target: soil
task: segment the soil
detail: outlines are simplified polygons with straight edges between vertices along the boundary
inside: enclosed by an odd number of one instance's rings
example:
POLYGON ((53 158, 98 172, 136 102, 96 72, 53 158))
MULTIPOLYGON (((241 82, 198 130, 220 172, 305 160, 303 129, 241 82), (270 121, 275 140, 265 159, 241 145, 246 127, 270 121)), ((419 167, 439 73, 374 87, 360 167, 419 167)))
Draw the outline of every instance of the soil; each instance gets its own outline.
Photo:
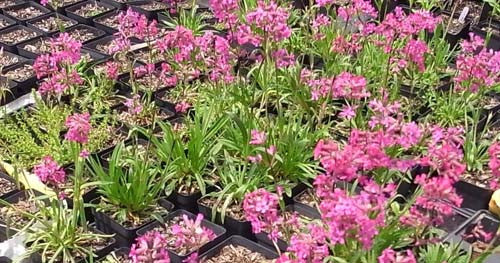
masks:
POLYGON ((67 28, 76 24, 74 21, 61 19, 62 18, 57 18, 56 16, 52 16, 44 19, 43 20, 32 23, 32 25, 41 30, 45 32, 54 32, 59 31, 60 27, 61 26, 65 28, 67 28))
POLYGON ((110 10, 110 8, 100 5, 99 2, 95 1, 96 2, 89 3, 80 7, 80 8, 74 11, 74 13, 80 16, 85 18, 89 18, 97 16, 101 14, 110 10))
MULTIPOLYGON (((243 209, 241 204, 233 203, 227 207, 226 214, 226 216, 228 216, 238 221, 244 222, 246 219, 243 209)), ((211 198, 204 198, 200 200, 200 203, 210 208, 213 208, 215 204, 216 200, 215 200, 211 198)))
POLYGON ((9 25, 11 24, 6 20, 0 18, 0 29, 2 29, 8 26, 9 25))
POLYGON ((105 43, 99 44, 96 45, 96 50, 104 54, 111 55, 113 54, 109 51, 111 46, 113 46, 113 42, 112 40, 110 41, 105 43))
POLYGON ((312 189, 307 189, 307 190, 303 192, 297 197, 297 201, 300 203, 307 205, 311 207, 315 207, 316 201, 315 203, 314 193, 312 189))
POLYGON ((96 22, 104 25, 114 29, 118 29, 119 27, 119 23, 118 16, 117 14, 115 15, 111 15, 106 17, 100 18, 95 20, 96 22))
POLYGON ((35 18, 44 14, 45 14, 45 12, 35 7, 31 6, 22 6, 22 7, 11 9, 4 10, 5 13, 19 20, 23 21, 35 18))
POLYGON ((164 83, 163 82, 158 75, 158 74, 153 73, 142 77, 135 80, 144 90, 149 90, 156 91, 160 89, 165 87, 164 83))
POLYGON ((152 63, 155 64, 160 62, 163 61, 159 54, 156 52, 150 53, 149 49, 143 49, 134 53, 134 58, 135 58, 140 62, 146 64, 152 63))
POLYGON ((135 214, 127 213, 127 220, 122 220, 117 218, 117 213, 122 210, 113 205, 106 202, 101 199, 101 201, 97 206, 102 209, 100 211, 104 213, 112 218, 121 225, 129 229, 136 228, 154 220, 152 216, 154 214, 161 216, 167 215, 170 211, 161 206, 157 205, 154 206, 140 214, 135 214))
POLYGON ((169 8, 170 7, 166 4, 158 2, 148 2, 148 3, 133 5, 141 9, 148 11, 152 11, 165 10, 169 8))
POLYGON ((489 182, 490 182, 492 178, 494 178, 490 170, 488 168, 484 171, 473 174, 466 172, 462 175, 462 179, 467 182, 480 187, 482 188, 489 189, 489 182))
POLYGON ((17 203, 11 205, 14 207, 9 207, 5 206, 0 208, 0 221, 5 222, 5 223, 9 222, 11 227, 21 229, 29 223, 30 219, 17 211, 22 211, 26 213, 33 214, 37 213, 39 211, 38 206, 34 200, 27 201, 23 196, 17 203))
MULTIPOLYGON (((128 112, 127 111, 123 111, 118 115, 118 119, 122 122, 123 122, 132 126, 148 126, 152 124, 152 121, 153 115, 151 114, 148 116, 140 118, 136 118, 138 117, 132 115, 128 112)), ((162 111, 161 110, 157 108, 156 111, 156 119, 159 120, 164 120, 168 118, 173 116, 173 114, 162 111)))
POLYGON ((483 108, 487 110, 489 110, 495 107, 496 106, 500 105, 500 96, 490 96, 486 95, 488 96, 484 96, 480 103, 483 108))
POLYGON ((450 23, 449 23, 450 16, 446 14, 442 14, 443 22, 443 26, 445 29, 448 25, 448 33, 454 35, 458 34, 464 28, 465 24, 461 23, 457 17, 453 17, 453 18, 450 23))
MULTIPOLYGON (((479 21, 482 9, 482 3, 481 3, 474 1, 455 1, 459 3, 458 4, 456 9, 455 12, 457 15, 460 15, 465 7, 469 7, 469 11, 467 15, 467 19, 472 21, 473 25, 478 23, 479 21)), ((450 7, 450 11, 453 11, 454 6, 450 7)))
POLYGON ((117 255, 113 253, 110 254, 103 259, 97 262, 100 263, 132 263, 132 261, 133 260, 129 259, 128 255, 122 255, 124 254, 117 255))
POLYGON ((4 68, 15 64, 19 62, 20 61, 18 57, 16 56, 11 56, 8 54, 4 53, 4 51, 2 50, 0 50, 0 68, 4 68))
POLYGON ((183 220, 182 216, 178 216, 167 221, 164 225, 152 229, 158 231, 164 235, 167 241, 167 249, 170 250, 180 256, 188 255, 192 252, 196 251, 204 245, 207 243, 198 244, 188 247, 177 247, 175 244, 177 239, 177 235, 172 232, 172 226, 177 224, 181 226, 181 227, 185 226, 184 220, 183 220))
POLYGON ((0 42, 10 45, 14 45, 19 43, 33 38, 37 36, 38 35, 36 32, 24 29, 25 28, 20 28, 9 32, 3 33, 5 34, 0 35, 0 42))
POLYGON ((4 178, 0 177, 0 196, 1 196, 14 190, 17 188, 15 183, 12 182, 4 178))
POLYGON ((19 4, 14 1, 15 0, 4 0, 0 1, 0 8, 3 8, 1 9, 8 7, 13 6, 17 4, 19 4))
POLYGON ((208 259, 201 259, 201 263, 232 263, 236 262, 241 263, 259 263, 274 262, 274 260, 267 259, 261 254, 257 252, 254 252, 245 247, 237 245, 231 244, 224 247, 220 250, 218 254, 208 259))
POLYGON ((96 38, 96 34, 90 29, 88 28, 75 28, 69 31, 68 30, 69 35, 74 39, 80 42, 85 42, 90 40, 96 38))
POLYGON ((29 51, 35 54, 45 54, 50 53, 50 49, 51 47, 50 42, 50 38, 40 38, 35 41, 22 45, 22 49, 29 51))
POLYGON ((10 70, 3 74, 7 77, 7 78, 18 82, 22 82, 34 76, 33 66, 28 64, 24 64, 23 66, 10 70))

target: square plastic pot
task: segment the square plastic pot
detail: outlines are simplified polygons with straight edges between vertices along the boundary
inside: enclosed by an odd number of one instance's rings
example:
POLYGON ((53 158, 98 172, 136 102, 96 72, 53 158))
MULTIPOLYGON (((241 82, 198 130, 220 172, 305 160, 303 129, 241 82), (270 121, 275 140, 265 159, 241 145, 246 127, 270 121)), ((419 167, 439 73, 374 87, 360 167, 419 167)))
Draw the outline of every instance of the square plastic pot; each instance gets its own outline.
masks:
POLYGON ((93 25, 93 19, 99 16, 113 11, 117 8, 113 6, 96 0, 86 0, 88 1, 81 2, 72 6, 65 8, 66 15, 70 18, 74 19, 80 23, 89 25, 93 25), (78 10, 85 7, 88 4, 93 4, 91 3, 95 3, 98 5, 106 8, 107 10, 103 12, 90 16, 87 17, 81 16, 75 12, 78 10))
POLYGON ((17 186, 16 180, 10 176, 6 174, 4 174, 0 169, 0 178, 2 178, 10 182, 15 185, 16 185, 15 189, 12 190, 7 192, 2 195, 0 195, 0 199, 5 199, 19 192, 19 188, 17 186))
MULTIPOLYGON (((486 38, 487 32, 482 28, 490 26, 494 28, 498 30, 500 30, 500 22, 494 21, 492 21, 491 26, 488 21, 483 21, 478 24, 479 25, 473 26, 471 31, 475 34, 483 38, 484 39, 486 38)), ((500 35, 492 34, 487 46, 489 48, 497 51, 500 50, 500 35)))
MULTIPOLYGON (((27 27, 32 29, 38 31, 47 36, 50 36, 54 34, 59 32, 59 29, 51 30, 52 31, 47 31, 41 28, 36 26, 36 23, 52 17, 56 17, 56 13, 49 13, 51 14, 46 14, 41 16, 34 19, 32 19, 26 22, 27 27)), ((71 23, 69 26, 65 27, 65 30, 67 30, 74 26, 78 24, 79 23, 75 20, 59 14, 58 17, 62 20, 71 23)))
POLYGON ((120 13, 124 11, 116 10, 115 11, 109 12, 98 16, 94 18, 93 19, 93 25, 97 28, 104 31, 108 34, 112 35, 117 32, 118 32, 118 29, 116 28, 111 27, 103 23, 103 20, 108 18, 113 17, 117 19, 120 13))
POLYGON ((26 2, 13 6, 7 7, 9 8, 4 8, 3 11, 4 15, 9 17, 16 21, 20 24, 25 25, 28 20, 34 19, 43 15, 47 14, 51 12, 50 10, 35 2, 31 1, 30 2, 26 2), (17 18, 13 12, 12 14, 13 11, 25 9, 26 8, 34 8, 40 11, 41 11, 42 14, 27 18, 18 17, 17 18))
MULTIPOLYGON (((226 235, 226 229, 207 220, 203 219, 201 223, 202 226, 212 230, 216 237, 215 239, 205 244, 198 249, 198 251, 193 251, 185 255, 179 255, 172 251, 168 250, 171 262, 174 263, 180 263, 191 255, 196 252, 200 255, 204 253, 224 240, 226 235)), ((186 215, 189 219, 194 220, 196 219, 196 215, 184 210, 176 210, 163 218, 163 222, 167 222, 171 220, 176 217, 186 215)), ((147 232, 163 225, 161 222, 155 221, 154 223, 142 228, 137 231, 137 236, 142 236, 147 232)))
POLYGON ((67 0, 63 0, 65 1, 62 6, 57 8, 57 10, 53 10, 55 9, 49 4, 48 3, 46 7, 52 10, 57 12, 57 13, 65 15, 65 9, 72 6, 80 3, 86 0, 74 0, 70 2, 67 0))
POLYGON ((4 34, 13 32, 17 30, 23 30, 28 32, 33 35, 32 37, 28 37, 25 39, 20 39, 20 40, 13 43, 5 43, 1 41, 0 42, 0 47, 3 47, 5 51, 8 51, 12 53, 16 53, 17 55, 17 48, 16 46, 25 42, 33 39, 37 37, 41 36, 41 33, 39 32, 24 26, 20 25, 15 25, 8 28, 1 30, 0 31, 0 36, 4 34))
MULTIPOLYGON (((11 237, 17 233, 17 231, 11 228, 7 228, 6 225, 7 225, 5 221, 0 220, 0 242, 4 240, 6 240, 11 237)), ((12 204, 14 204, 18 202, 22 199, 24 199, 28 198, 30 194, 27 190, 23 190, 25 191, 20 191, 4 199, 7 203, 12 204)), ((33 190, 33 194, 36 196, 42 196, 42 193, 33 190)), ((5 206, 6 205, 0 204, 0 208, 5 206)))
MULTIPOLYGON (((128 245, 132 244, 137 236, 137 231, 150 225, 155 223, 155 219, 151 219, 143 224, 137 227, 130 228, 123 226, 111 217, 105 213, 98 211, 93 206, 92 210, 95 220, 95 224, 97 228, 105 233, 110 234, 115 234, 122 238, 128 245)), ((174 205, 168 201, 164 199, 158 199, 158 205, 166 209, 168 212, 167 217, 174 209, 174 205)), ((93 200, 92 199, 91 203, 97 206, 102 198, 97 198, 93 200)))
MULTIPOLYGON (((33 71, 33 75, 32 76, 25 80, 17 80, 13 79, 14 82, 17 83, 17 86, 24 91, 29 91, 36 86, 36 76, 33 71)), ((5 70, 3 70, 3 74, 6 74, 7 72, 15 70, 26 65, 28 65, 32 66, 34 61, 32 60, 27 60, 25 61, 17 64, 5 70)))
POLYGON ((16 24, 16 21, 15 20, 3 15, 0 15, 0 20, 2 20, 6 22, 6 25, 5 26, 0 28, 0 30, 2 30, 10 27, 16 24))
POLYGON ((137 1, 129 4, 129 7, 134 11, 144 15, 149 19, 153 19, 158 20, 158 14, 164 12, 168 12, 170 7, 168 4, 150 0, 151 1, 137 1), (158 3, 165 6, 165 8, 162 8, 154 10, 147 10, 142 7, 144 5, 149 4, 151 3, 158 3))
POLYGON ((1 1, 0 2, 0 13, 3 13, 3 9, 20 4, 27 2, 24 0, 3 0, 1 1))
POLYGON ((94 37, 87 39, 79 41, 83 44, 85 44, 91 42, 100 38, 106 35, 106 33, 100 29, 94 28, 90 26, 82 24, 79 24, 72 27, 68 30, 66 31, 70 36, 73 34, 75 34, 75 31, 80 30, 85 30, 88 32, 92 32, 94 37))
POLYGON ((211 249, 203 254, 199 258, 202 260, 206 260, 211 258, 215 256, 225 247, 230 245, 234 245, 243 247, 253 252, 257 252, 269 260, 275 259, 280 256, 274 251, 266 247, 248 239, 237 235, 233 235, 228 238, 221 243, 211 249))

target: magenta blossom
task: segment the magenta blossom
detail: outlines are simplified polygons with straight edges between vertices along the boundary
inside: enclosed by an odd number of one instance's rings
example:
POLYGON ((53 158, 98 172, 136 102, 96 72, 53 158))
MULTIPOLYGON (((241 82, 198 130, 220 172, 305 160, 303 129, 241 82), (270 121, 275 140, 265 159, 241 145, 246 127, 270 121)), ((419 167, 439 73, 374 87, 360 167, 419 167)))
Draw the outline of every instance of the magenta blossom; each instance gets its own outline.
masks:
POLYGON ((150 231, 142 236, 136 238, 136 243, 133 244, 130 250, 129 256, 133 263, 170 263, 170 259, 166 248, 168 243, 164 236, 160 232, 156 231, 150 231))
POLYGON ((265 132, 261 132, 255 129, 254 128, 251 132, 251 139, 249 143, 252 145, 260 145, 265 143, 266 142, 267 136, 265 132))
POLYGON ((65 124, 69 131, 66 134, 65 139, 69 141, 85 144, 88 142, 88 137, 91 129, 90 120, 90 113, 85 113, 81 114, 75 114, 67 117, 65 124))
POLYGON ((195 220, 189 219, 187 215, 183 215, 183 224, 176 224, 171 227, 172 233, 176 236, 175 243, 175 247, 194 247, 201 244, 205 244, 211 241, 216 238, 215 233, 211 230, 203 226, 202 227, 203 214, 198 214, 195 220))
POLYGON ((181 102, 176 104, 175 107, 175 111, 178 113, 186 113, 189 109, 191 106, 191 104, 186 101, 181 101, 181 102))
POLYGON ((404 252, 397 252, 391 249, 392 248, 388 248, 383 251, 381 256, 378 257, 378 263, 417 263, 417 261, 412 251, 411 250, 407 250, 404 252))
POLYGON ((44 183, 54 186, 64 183, 66 179, 66 174, 62 168, 56 163, 52 157, 47 156, 42 159, 41 163, 35 166, 33 170, 34 174, 44 183))
POLYGON ((500 180, 500 143, 496 142, 489 147, 488 151, 489 155, 489 159, 488 166, 493 176, 493 180, 490 183, 490 188, 495 189, 498 187, 498 183, 500 180))

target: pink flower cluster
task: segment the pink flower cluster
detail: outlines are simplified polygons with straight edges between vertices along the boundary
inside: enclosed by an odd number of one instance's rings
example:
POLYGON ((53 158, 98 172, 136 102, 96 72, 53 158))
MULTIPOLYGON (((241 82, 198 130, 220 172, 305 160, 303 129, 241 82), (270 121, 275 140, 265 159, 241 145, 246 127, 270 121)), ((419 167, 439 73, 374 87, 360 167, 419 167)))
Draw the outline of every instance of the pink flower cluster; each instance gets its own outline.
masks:
POLYGON ((259 189, 246 195, 243 203, 243 207, 245 214, 247 220, 250 221, 254 233, 258 233, 263 232, 269 229, 271 222, 278 222, 279 212, 278 208, 279 204, 279 199, 278 195, 269 192, 264 189, 259 189))
POLYGON ((136 239, 136 243, 132 245, 129 256, 133 263, 170 263, 170 259, 166 248, 168 243, 164 236, 160 232, 156 231, 150 231, 145 234, 141 236, 136 239))
POLYGON ((388 248, 383 251, 381 256, 378 257, 378 263, 417 263, 415 256, 411 250, 407 250, 403 252, 397 252, 390 248, 388 248))
POLYGON ((348 5, 339 7, 337 11, 338 16, 344 20, 346 22, 351 20, 356 16, 363 16, 363 15, 367 16, 371 18, 376 18, 377 16, 377 11, 372 5, 370 1, 362 0, 352 0, 348 5))
POLYGON ((176 236, 175 245, 177 247, 193 247, 201 244, 205 244, 211 241, 216 238, 215 233, 211 230, 203 226, 202 227, 203 214, 198 214, 195 220, 189 219, 187 215, 183 215, 183 224, 177 224, 172 226, 171 229, 172 233, 176 236))
POLYGON ((89 139, 89 134, 91 129, 90 120, 90 113, 83 113, 81 114, 75 114, 67 117, 65 124, 68 130, 65 136, 66 140, 83 144, 87 143, 89 139))
POLYGON ((367 89, 366 79, 362 76, 355 75, 348 72, 343 72, 335 77, 325 77, 318 79, 313 78, 313 74, 306 73, 304 68, 302 75, 310 77, 303 79, 311 88, 311 95, 313 100, 319 100, 321 97, 328 98, 361 99, 370 96, 370 93, 367 89))
POLYGON ((246 14, 246 22, 249 24, 241 24, 238 29, 236 35, 237 42, 241 45, 248 43, 252 44, 256 46, 260 46, 265 37, 269 37, 270 41, 279 42, 284 40, 291 36, 291 29, 288 25, 287 22, 289 15, 288 10, 279 6, 274 0, 268 1, 259 0, 256 9, 246 14))
POLYGON ((45 77, 48 77, 40 86, 38 90, 40 94, 60 94, 73 86, 83 84, 83 80, 78 73, 72 66, 80 60, 80 55, 81 43, 73 39, 66 33, 61 33, 58 37, 52 40, 50 44, 50 53, 41 55, 35 60, 33 67, 34 70, 38 79, 45 77))
POLYGON ((127 108, 128 113, 133 116, 140 114, 143 110, 143 106, 142 104, 140 95, 135 94, 132 98, 130 98, 126 99, 124 103, 124 104, 127 108))
POLYGON ((233 29, 238 22, 238 15, 237 15, 239 8, 237 0, 210 0, 209 3, 212 11, 215 17, 218 21, 226 26, 226 28, 233 29))
POLYGON ((498 188, 500 179, 500 143, 496 142, 496 143, 491 144, 488 150, 489 158, 488 166, 491 171, 493 178, 490 183, 490 189, 494 189, 498 188))
POLYGON ((454 87, 458 90, 467 90, 471 92, 477 92, 482 88, 490 88, 500 81, 500 51, 487 50, 484 46, 484 40, 480 37, 470 33, 470 40, 461 42, 462 50, 456 59, 456 64, 458 73, 454 80, 457 85, 454 87))
POLYGON ((326 257, 328 257, 330 253, 329 248, 326 242, 326 238, 325 231, 322 227, 315 224, 312 224, 308 226, 309 228, 309 233, 302 233, 296 234, 291 237, 289 246, 287 249, 287 253, 282 254, 277 260, 276 263, 322 263, 326 257))
POLYGON ((418 68, 421 72, 425 71, 425 54, 429 52, 429 49, 424 41, 419 40, 411 39, 406 45, 403 50, 403 52, 408 59, 410 61, 414 63, 418 68))
POLYGON ((66 179, 66 174, 64 170, 60 167, 52 157, 47 156, 42 159, 40 164, 34 166, 33 172, 42 182, 50 185, 56 187, 60 184, 64 183, 66 179))

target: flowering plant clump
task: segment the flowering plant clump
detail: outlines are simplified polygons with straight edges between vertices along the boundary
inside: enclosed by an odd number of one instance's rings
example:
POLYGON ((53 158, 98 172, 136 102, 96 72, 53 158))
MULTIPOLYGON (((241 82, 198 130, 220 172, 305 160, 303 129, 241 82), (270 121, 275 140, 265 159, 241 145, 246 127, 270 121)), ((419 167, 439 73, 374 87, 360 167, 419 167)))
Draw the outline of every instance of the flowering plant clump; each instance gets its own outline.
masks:
POLYGON ((167 241, 164 236, 160 233, 156 231, 150 231, 136 239, 136 243, 133 244, 130 251, 129 256, 133 263, 170 263, 170 259, 166 247, 167 241))
POLYGON ((203 214, 198 214, 195 220, 190 219, 185 215, 182 216, 183 224, 176 224, 171 227, 171 232, 176 238, 175 243, 175 247, 182 247, 191 248, 205 244, 213 240, 216 236, 213 231, 204 226, 201 225, 203 218, 203 214))
POLYGON ((62 168, 54 161, 52 157, 47 156, 42 159, 42 162, 34 167, 33 171, 38 178, 44 183, 57 187, 60 184, 64 183, 66 179, 66 174, 62 168))

